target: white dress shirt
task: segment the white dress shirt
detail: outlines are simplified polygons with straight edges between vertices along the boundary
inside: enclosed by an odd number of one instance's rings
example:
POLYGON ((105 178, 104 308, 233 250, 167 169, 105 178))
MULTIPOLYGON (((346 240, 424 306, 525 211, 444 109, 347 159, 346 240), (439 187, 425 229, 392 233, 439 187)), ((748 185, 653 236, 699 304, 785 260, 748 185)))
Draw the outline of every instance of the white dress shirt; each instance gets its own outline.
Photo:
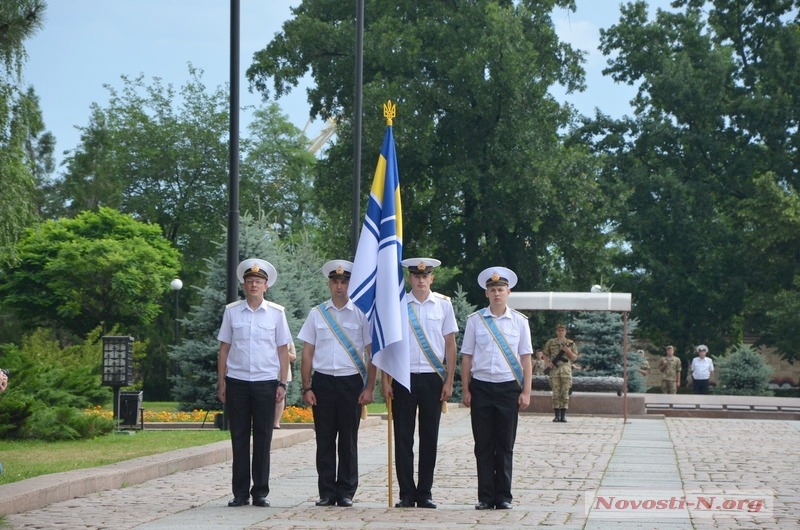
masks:
POLYGON ((693 380, 708 380, 714 370, 713 361, 707 357, 701 359, 700 357, 696 357, 692 360, 691 367, 693 380))
MULTIPOLYGON (((427 298, 421 302, 411 293, 406 293, 406 302, 414 309, 418 321, 433 352, 444 365, 445 363, 445 336, 459 331, 451 301, 441 294, 430 292, 427 298)), ((410 373, 432 373, 436 371, 419 344, 409 317, 408 320, 409 331, 410 373)))
POLYGON ((510 349, 520 363, 522 355, 531 355, 533 351, 529 323, 527 318, 517 311, 507 307, 505 313, 499 317, 495 317, 488 307, 470 315, 467 320, 461 349, 462 355, 472 355, 472 365, 471 374, 475 379, 486 382, 497 383, 517 380, 503 352, 484 321, 484 314, 492 317, 499 331, 503 334, 510 349))
POLYGON ((241 381, 266 381, 279 379, 280 362, 276 347, 289 344, 292 338, 283 307, 277 304, 265 301, 254 311, 245 300, 241 300, 226 306, 217 340, 231 345, 227 360, 227 376, 241 381))
MULTIPOLYGON (((329 326, 320 311, 315 307, 310 312, 297 337, 307 343, 315 346, 312 367, 313 371, 332 376, 346 376, 360 374, 350 355, 329 326)), ((349 300, 342 309, 337 309, 330 298, 325 304, 328 311, 363 359, 364 349, 371 341, 369 322, 363 312, 359 309, 349 300)))

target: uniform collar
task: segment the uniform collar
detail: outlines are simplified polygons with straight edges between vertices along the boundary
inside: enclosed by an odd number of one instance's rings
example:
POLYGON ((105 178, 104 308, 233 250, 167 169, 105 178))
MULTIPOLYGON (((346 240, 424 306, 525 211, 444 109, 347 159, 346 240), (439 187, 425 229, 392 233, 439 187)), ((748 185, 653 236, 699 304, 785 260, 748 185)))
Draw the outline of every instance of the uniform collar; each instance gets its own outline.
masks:
POLYGON ((430 301, 435 303, 436 302, 433 291, 430 291, 426 299, 420 302, 413 293, 414 292, 409 292, 406 294, 407 300, 413 302, 417 303, 421 305, 425 303, 430 301))
POLYGON ((268 303, 266 299, 262 299, 262 300, 258 308, 254 310, 250 308, 249 304, 246 298, 245 300, 244 298, 242 306, 242 311, 247 310, 253 311, 254 312, 259 310, 262 309, 266 310, 268 306, 268 303))
POLYGON ((336 308, 332 301, 332 298, 330 298, 326 301, 325 305, 327 309, 333 308, 338 310, 347 309, 352 311, 353 310, 355 306, 352 300, 349 297, 344 307, 341 309, 336 308))
MULTIPOLYGON (((504 314, 499 317, 495 317, 498 318, 503 318, 510 317, 511 313, 510 314, 511 309, 507 304, 504 314)), ((487 306, 482 312, 483 316, 494 316, 492 312, 491 311, 490 307, 487 306)))

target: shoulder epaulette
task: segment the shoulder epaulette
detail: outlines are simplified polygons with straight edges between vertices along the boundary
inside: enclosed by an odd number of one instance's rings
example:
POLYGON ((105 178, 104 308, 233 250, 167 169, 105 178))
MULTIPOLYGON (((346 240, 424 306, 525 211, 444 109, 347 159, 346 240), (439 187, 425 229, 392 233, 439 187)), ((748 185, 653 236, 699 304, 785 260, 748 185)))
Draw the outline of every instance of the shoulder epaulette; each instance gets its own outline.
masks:
POLYGON ((528 317, 519 311, 515 309, 511 308, 511 311, 518 314, 526 319, 528 319, 528 317))
POLYGON ((436 292, 434 292, 433 295, 442 299, 450 301, 450 297, 440 293, 436 292))
POLYGON ((467 318, 469 318, 480 313, 482 311, 480 310, 474 312, 470 314, 469 314, 467 318))
POLYGON ((270 301, 266 301, 267 305, 280 311, 284 311, 285 310, 284 306, 278 304, 270 301))
POLYGON ((226 308, 231 308, 236 306, 244 302, 244 300, 239 300, 230 303, 226 305, 226 308))

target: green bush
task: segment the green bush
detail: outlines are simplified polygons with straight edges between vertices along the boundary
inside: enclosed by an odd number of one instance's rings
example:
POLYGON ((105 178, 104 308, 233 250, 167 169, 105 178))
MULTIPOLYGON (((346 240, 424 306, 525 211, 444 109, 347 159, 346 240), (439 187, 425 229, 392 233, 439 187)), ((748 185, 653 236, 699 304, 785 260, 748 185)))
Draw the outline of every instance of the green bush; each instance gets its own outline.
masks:
POLYGON ((51 441, 71 440, 91 438, 101 435, 110 433, 114 428, 114 420, 105 419, 97 415, 87 414, 78 409, 65 406, 42 407, 35 411, 25 424, 23 437, 29 439, 35 439, 51 441))
POLYGON ((5 344, 0 346, 0 365, 10 370, 9 387, 0 399, 0 439, 17 439, 68 440, 93 437, 114 430, 114 421, 83 414, 83 410, 88 407, 110 403, 112 395, 111 390, 101 384, 102 349, 99 329, 94 331, 80 344, 62 347, 49 330, 38 329, 23 339, 21 345, 5 344))
POLYGON ((772 392, 768 390, 768 387, 772 373, 772 369, 761 355, 749 345, 741 344, 736 346, 732 352, 715 363, 715 370, 720 383, 714 389, 714 394, 733 395, 771 396, 772 392))

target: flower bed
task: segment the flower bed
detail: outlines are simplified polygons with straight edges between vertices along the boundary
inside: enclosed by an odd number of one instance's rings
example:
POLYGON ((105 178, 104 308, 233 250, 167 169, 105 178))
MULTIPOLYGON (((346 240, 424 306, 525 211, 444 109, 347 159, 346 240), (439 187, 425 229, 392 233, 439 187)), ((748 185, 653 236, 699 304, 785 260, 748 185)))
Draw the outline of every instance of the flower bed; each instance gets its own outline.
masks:
MULTIPOLYGON (((148 410, 145 407, 144 414, 144 422, 160 422, 164 423, 179 422, 202 422, 209 419, 213 422, 214 415, 222 411, 213 411, 209 412, 197 409, 190 412, 172 412, 148 410)), ((312 423, 313 420, 311 408, 290 406, 285 409, 281 419, 281 423, 312 423)), ((87 414, 99 416, 110 420, 113 419, 113 411, 99 406, 83 410, 87 414)))

